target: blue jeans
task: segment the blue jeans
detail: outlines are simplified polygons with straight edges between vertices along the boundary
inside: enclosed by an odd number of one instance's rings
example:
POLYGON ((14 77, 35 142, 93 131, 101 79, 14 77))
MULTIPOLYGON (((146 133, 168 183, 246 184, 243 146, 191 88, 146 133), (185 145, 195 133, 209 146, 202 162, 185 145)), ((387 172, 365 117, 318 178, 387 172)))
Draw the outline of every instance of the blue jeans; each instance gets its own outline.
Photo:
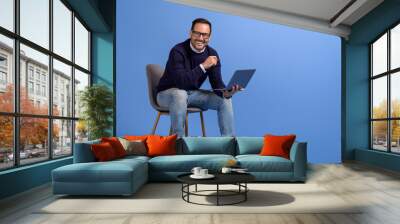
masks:
POLYGON ((231 99, 221 98, 213 92, 204 90, 192 90, 188 91, 176 88, 171 88, 166 90, 162 91, 157 94, 157 101, 160 107, 168 108, 170 115, 172 132, 177 134, 180 137, 184 136, 184 125, 187 111, 187 107, 197 107, 205 110, 206 109, 216 110, 218 115, 218 120, 221 136, 234 136, 233 111, 231 99))

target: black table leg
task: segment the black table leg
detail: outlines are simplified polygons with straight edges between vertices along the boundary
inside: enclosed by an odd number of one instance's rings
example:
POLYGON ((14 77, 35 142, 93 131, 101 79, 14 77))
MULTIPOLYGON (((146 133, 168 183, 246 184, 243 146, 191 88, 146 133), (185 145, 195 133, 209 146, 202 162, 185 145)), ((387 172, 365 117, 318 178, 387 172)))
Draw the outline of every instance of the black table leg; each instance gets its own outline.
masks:
POLYGON ((245 184, 245 200, 243 201, 247 201, 247 191, 248 193, 247 185, 247 181, 245 184))
POLYGON ((219 206, 219 184, 217 184, 217 206, 219 206))
POLYGON ((190 184, 188 184, 187 187, 187 192, 188 190, 187 197, 187 201, 190 202, 189 198, 190 192, 190 184))

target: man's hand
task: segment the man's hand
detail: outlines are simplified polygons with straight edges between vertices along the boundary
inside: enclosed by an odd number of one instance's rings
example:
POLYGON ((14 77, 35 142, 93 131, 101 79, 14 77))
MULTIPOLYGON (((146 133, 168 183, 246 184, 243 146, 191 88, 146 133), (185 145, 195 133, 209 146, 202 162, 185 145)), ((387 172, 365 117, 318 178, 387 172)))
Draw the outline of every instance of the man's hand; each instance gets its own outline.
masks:
POLYGON ((243 90, 243 88, 238 85, 234 85, 230 91, 225 90, 224 92, 223 90, 223 97, 225 98, 229 98, 233 96, 233 95, 239 91, 243 90))
POLYGON ((208 69, 212 67, 213 66, 217 65, 218 59, 216 56, 209 56, 202 64, 204 68, 204 69, 208 69))

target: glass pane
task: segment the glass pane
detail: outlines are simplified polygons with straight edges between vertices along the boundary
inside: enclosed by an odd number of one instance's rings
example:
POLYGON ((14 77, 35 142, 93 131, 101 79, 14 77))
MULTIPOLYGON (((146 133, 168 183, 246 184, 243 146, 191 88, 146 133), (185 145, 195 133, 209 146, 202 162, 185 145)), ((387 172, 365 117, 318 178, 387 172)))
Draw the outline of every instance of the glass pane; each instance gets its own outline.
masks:
POLYGON ((79 121, 75 121, 75 143, 88 141, 88 129, 85 121, 83 120, 77 120, 79 121))
POLYGON ((391 77, 391 116, 400 118, 400 72, 394 74, 392 74, 391 77))
POLYGON ((49 58, 48 56, 37 51, 22 44, 21 43, 20 76, 20 109, 22 113, 29 114, 34 114, 47 115, 48 113, 49 96, 48 91, 48 87, 49 83, 48 78, 48 64, 49 58))
POLYGON ((71 66, 65 64, 59 61, 54 59, 53 62, 53 114, 57 116, 72 117, 72 83, 71 66))
POLYGON ((3 169, 7 168, 12 167, 14 163, 13 148, 13 128, 14 130, 13 122, 13 118, 9 116, 0 116, 0 166, 0 170, 3 169))
POLYGON ((386 77, 382 77, 373 80, 373 113, 372 118, 387 118, 387 77, 385 76, 386 77))
POLYGON ((14 8, 13 4, 14 0, 1 0, 0 3, 0 7, 1 11, 0 16, 0 26, 7 29, 11 31, 14 31, 13 25, 14 26, 13 20, 14 14, 14 8))
POLYGON ((387 121, 373 121, 372 124, 372 133, 373 145, 373 149, 375 149, 383 151, 387 151, 387 121))
POLYGON ((81 113, 80 100, 80 96, 81 92, 85 89, 85 87, 89 85, 89 75, 80 71, 80 70, 75 69, 75 117, 80 117, 81 113))
POLYGON ((43 47, 48 49, 49 41, 49 0, 20 0, 20 32, 22 36, 39 45, 43 47))
POLYGON ((23 117, 20 120, 20 164, 25 164, 37 162, 43 160, 49 159, 48 146, 48 119, 23 117))
POLYGON ((372 46, 373 50, 372 54, 373 62, 373 76, 387 71, 387 34, 385 34, 375 42, 372 46))
POLYGON ((89 70, 89 33, 86 29, 76 17, 75 19, 75 63, 79 65, 84 68, 89 70))
POLYGON ((72 12, 59 0, 53 0, 53 18, 54 16, 53 25, 53 51, 58 54, 68 59, 68 60, 72 60, 71 56, 72 46, 71 42, 72 34, 72 23, 71 25, 72 12))
POLYGON ((2 35, 0 35, 0 111, 5 112, 14 112, 14 88, 13 57, 13 40, 2 35))
POLYGON ((392 140, 391 147, 391 151, 393 152, 400 153, 400 120, 394 120, 392 121, 391 122, 391 142, 392 140))
POLYGON ((58 157, 72 154, 72 121, 70 120, 53 120, 53 136, 52 134, 53 140, 53 157, 58 157))
POLYGON ((400 67, 400 24, 391 30, 391 69, 394 69, 400 67))

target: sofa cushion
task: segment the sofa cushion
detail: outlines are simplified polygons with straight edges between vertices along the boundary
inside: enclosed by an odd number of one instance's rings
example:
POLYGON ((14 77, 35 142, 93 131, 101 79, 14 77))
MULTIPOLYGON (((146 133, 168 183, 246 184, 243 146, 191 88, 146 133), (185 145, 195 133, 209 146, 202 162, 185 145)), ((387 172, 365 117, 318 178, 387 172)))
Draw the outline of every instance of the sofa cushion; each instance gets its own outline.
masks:
POLYGON ((236 159, 230 155, 205 154, 207 155, 184 155, 164 156, 154 157, 149 160, 149 170, 153 172, 156 171, 160 171, 167 172, 171 171, 178 172, 191 172, 192 167, 202 167, 208 169, 212 172, 218 171, 226 164, 229 159, 236 159))
POLYGON ((275 136, 273 135, 268 134, 264 136, 264 144, 262 149, 260 153, 260 155, 265 156, 278 156, 283 157, 287 159, 290 159, 290 150, 294 141, 295 141, 296 135, 275 136))
POLYGON ((104 142, 108 142, 112 147, 114 151, 117 158, 121 158, 126 156, 127 154, 123 146, 117 137, 104 137, 101 139, 102 143, 104 142))
POLYGON ((236 137, 237 144, 236 147, 236 155, 251 154, 259 154, 263 146, 264 142, 264 138, 262 137, 236 137))
POLYGON ((241 168, 247 168, 249 172, 292 172, 293 170, 293 164, 291 160, 286 159, 282 157, 274 156, 270 156, 250 155, 239 155, 235 157, 238 161, 241 168))
MULTIPOLYGON (((128 161, 127 159, 123 160, 117 160, 105 162, 101 162, 81 163, 72 164, 60 167, 52 171, 53 181, 64 182, 127 182, 132 181, 132 176, 134 172, 138 172, 142 170, 144 166, 147 166, 146 162, 138 159, 131 159, 128 161)), ((143 172, 143 176, 148 174, 143 172)))
POLYGON ((147 161, 151 158, 147 156, 131 155, 130 156, 126 156, 126 157, 115 160, 112 162, 129 162, 127 163, 137 160, 145 162, 149 162, 147 161))
POLYGON ((180 143, 180 149, 178 154, 193 155, 206 154, 219 154, 234 155, 235 151, 235 143, 233 137, 183 137, 180 143))
POLYGON ((100 161, 100 162, 113 160, 118 158, 115 151, 110 143, 106 142, 104 142, 97 144, 93 144, 91 145, 91 149, 96 159, 96 161, 100 161))
POLYGON ((122 138, 118 138, 122 145, 127 155, 139 155, 143 156, 147 155, 147 150, 145 142, 140 140, 129 140, 122 138))
POLYGON ((176 153, 176 142, 177 136, 175 133, 174 135, 168 136, 164 136, 152 135, 148 136, 147 140, 146 141, 148 149, 148 156, 154 157, 155 156, 171 155, 175 155, 176 153))

